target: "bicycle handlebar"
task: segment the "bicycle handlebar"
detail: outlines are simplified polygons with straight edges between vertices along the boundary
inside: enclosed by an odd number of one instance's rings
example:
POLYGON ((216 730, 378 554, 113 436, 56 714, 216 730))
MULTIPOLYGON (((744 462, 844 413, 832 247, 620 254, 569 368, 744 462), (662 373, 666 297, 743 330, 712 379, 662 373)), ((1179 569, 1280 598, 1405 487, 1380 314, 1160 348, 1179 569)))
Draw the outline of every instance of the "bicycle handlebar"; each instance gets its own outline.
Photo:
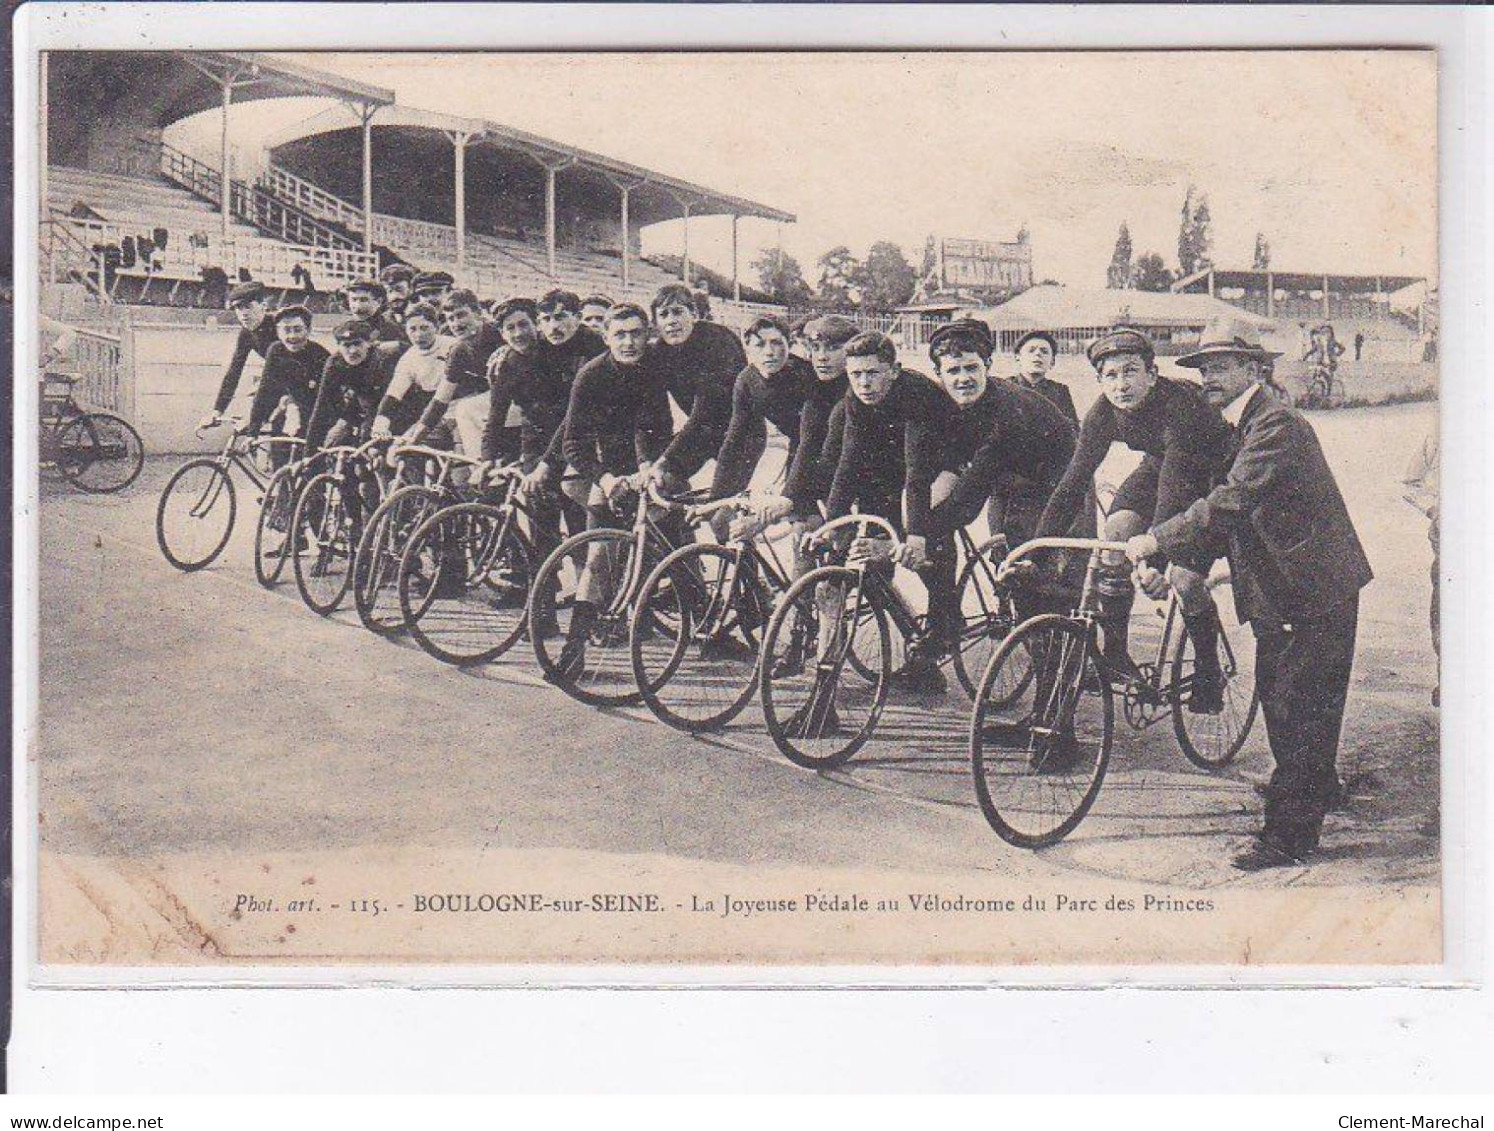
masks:
POLYGON ((745 492, 719 499, 691 505, 686 508, 686 518, 693 522, 703 521, 723 510, 736 510, 745 508, 750 496, 745 492))
POLYGON ((858 525, 863 528, 863 536, 865 536, 865 528, 869 526, 878 528, 895 543, 901 542, 894 526, 887 520, 879 516, 867 514, 851 514, 830 520, 813 532, 813 536, 817 541, 825 539, 831 532, 847 526, 858 525))
POLYGON ((1101 539, 1062 537, 1043 537, 1029 540, 1010 550, 999 566, 997 580, 1002 581, 1021 563, 1022 559, 1042 550, 1086 550, 1092 552, 1108 552, 1124 553, 1128 543, 1101 539))
POLYGON ((408 456, 420 456, 448 463, 471 467, 476 465, 482 461, 454 451, 438 449, 418 444, 400 444, 391 449, 391 455, 396 458, 408 456))

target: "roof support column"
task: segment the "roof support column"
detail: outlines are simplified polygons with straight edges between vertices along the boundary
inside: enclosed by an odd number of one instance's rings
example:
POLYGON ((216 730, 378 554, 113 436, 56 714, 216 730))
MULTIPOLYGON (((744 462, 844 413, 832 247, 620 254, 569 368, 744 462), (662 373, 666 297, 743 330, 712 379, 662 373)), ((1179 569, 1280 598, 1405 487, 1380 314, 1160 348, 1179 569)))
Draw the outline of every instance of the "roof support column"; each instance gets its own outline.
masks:
POLYGON ((371 122, 377 107, 365 104, 359 110, 362 139, 362 199, 363 221, 363 251, 371 254, 373 246, 373 202, 372 179, 372 141, 371 122))
POLYGON ((732 214, 732 283, 733 301, 741 302, 741 291, 739 275, 739 222, 741 218, 739 214, 732 214))
POLYGON ((220 185, 221 235, 225 241, 229 238, 231 221, 231 190, 229 116, 233 87, 238 72, 228 72, 221 79, 220 185))
POLYGON ((1208 288, 1208 293, 1210 297, 1215 297, 1215 274, 1212 268, 1208 272, 1207 280, 1208 288))
POLYGON ((690 285, 691 268, 689 238, 690 230, 690 219, 692 206, 691 202, 683 202, 682 271, 682 279, 686 286, 690 285))
POLYGON ((1267 290, 1266 303, 1266 311, 1267 317, 1274 317, 1274 278, 1271 272, 1267 270, 1266 277, 1266 286, 1267 290))
POLYGON ((1324 320, 1327 321, 1331 319, 1331 311, 1329 293, 1329 277, 1325 274, 1323 277, 1323 290, 1322 311, 1324 320))
POLYGON ((556 274, 557 266, 556 199, 556 175, 559 167, 546 165, 546 228, 547 272, 552 279, 556 274))
POLYGON ((621 274, 622 284, 625 289, 631 286, 631 233, 630 208, 632 191, 649 183, 647 179, 626 180, 618 178, 610 173, 605 173, 606 177, 620 191, 620 230, 621 274))
POLYGON ((454 221, 456 244, 456 263, 459 272, 464 271, 466 266, 465 201, 465 152, 473 135, 463 132, 454 132, 449 135, 454 145, 454 221))
MULTIPOLYGON (((49 127, 48 52, 42 50, 39 54, 40 88, 39 94, 40 128, 39 136, 40 156, 40 214, 43 221, 49 217, 48 194, 49 139, 49 127)), ((159 173, 159 160, 155 171, 159 173)))

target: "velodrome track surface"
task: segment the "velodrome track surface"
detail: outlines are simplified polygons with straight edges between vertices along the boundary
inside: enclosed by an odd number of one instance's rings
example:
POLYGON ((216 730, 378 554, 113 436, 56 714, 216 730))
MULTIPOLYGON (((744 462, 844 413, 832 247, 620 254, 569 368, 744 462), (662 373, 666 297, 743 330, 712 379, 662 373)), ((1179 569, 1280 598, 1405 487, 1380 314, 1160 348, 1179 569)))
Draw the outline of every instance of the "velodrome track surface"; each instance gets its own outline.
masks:
MULTIPOLYGON (((227 554, 205 573, 181 575, 158 554, 152 525, 157 494, 177 460, 152 459, 140 481, 120 497, 86 497, 45 481, 40 496, 39 717, 35 783, 39 787, 43 956, 60 962, 189 961, 297 951, 282 922, 240 950, 215 925, 245 881, 209 878, 222 862, 262 869, 264 876, 322 891, 331 875, 353 884, 436 860, 455 874, 487 858, 530 870, 502 890, 527 890, 531 878, 559 870, 605 877, 692 875, 704 890, 732 890, 763 876, 950 875, 1014 886, 1067 878, 1200 889, 1377 884, 1402 891, 1438 885, 1437 843, 1416 832, 1437 796, 1437 717, 1428 700, 1436 674, 1426 624, 1429 558, 1424 521, 1400 500, 1399 475, 1436 411, 1426 404, 1338 412, 1314 417, 1378 576, 1363 597, 1359 648, 1340 765, 1353 801, 1329 819, 1322 860, 1313 867, 1246 877, 1228 868, 1228 857, 1259 819, 1253 784, 1270 773, 1262 724, 1230 772, 1210 777, 1188 767, 1165 724, 1138 736, 1119 722, 1109 777, 1091 816, 1065 843, 1037 855, 1008 848, 986 827, 973 796, 965 747, 966 701, 955 684, 943 708, 894 697, 879 737, 841 772, 818 776, 791 766, 774 751, 754 706, 722 736, 694 741, 655 722, 644 710, 594 711, 540 682, 526 643, 477 673, 445 668, 407 642, 377 639, 347 610, 324 621, 304 609, 291 582, 263 591, 252 575, 253 492, 241 491, 238 530, 227 554)), ((431 957, 415 937, 386 952, 323 940, 324 953, 431 957)), ((446 953, 487 954, 479 941, 446 953)))

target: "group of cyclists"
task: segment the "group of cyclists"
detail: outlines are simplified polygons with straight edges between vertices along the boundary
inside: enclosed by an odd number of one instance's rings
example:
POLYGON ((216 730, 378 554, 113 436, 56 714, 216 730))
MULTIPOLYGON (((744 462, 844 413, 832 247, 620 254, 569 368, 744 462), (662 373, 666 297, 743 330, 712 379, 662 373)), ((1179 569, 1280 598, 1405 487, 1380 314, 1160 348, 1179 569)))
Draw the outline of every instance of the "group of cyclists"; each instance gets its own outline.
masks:
MULTIPOLYGON (((700 295, 681 283, 665 285, 647 306, 563 290, 487 303, 442 272, 416 273, 400 264, 346 289, 348 317, 335 327, 333 353, 310 339, 311 314, 298 304, 271 311, 265 288, 246 283, 229 296, 242 331, 208 424, 221 423, 250 351, 264 355, 264 369, 244 431, 301 437, 303 461, 338 445, 385 439, 395 448, 456 448, 470 461, 464 487, 473 498, 502 481, 518 485, 531 545, 548 554, 584 531, 629 529, 650 501, 689 500, 704 518, 691 523, 689 507, 660 514, 657 528, 667 549, 705 540, 740 545, 789 525, 790 581, 832 550, 848 564, 890 580, 898 564, 921 579, 927 607, 888 683, 920 698, 948 695, 943 668, 967 627, 958 572, 973 544, 963 532, 984 513, 990 533, 1004 549, 1038 538, 1105 538, 1112 548, 1086 567, 1087 555, 1052 555, 1040 568, 1009 575, 1017 619, 1074 610, 1081 586, 1094 584, 1105 667, 1114 679, 1142 678, 1129 653, 1127 629, 1137 585, 1156 599, 1174 592, 1196 660, 1183 712, 1210 716, 1223 707, 1218 617, 1208 584, 1209 553, 1130 561, 1118 547, 1199 501, 1223 478, 1232 455, 1231 429, 1196 384, 1160 376, 1152 343, 1143 332, 1120 326, 1086 349, 1102 394, 1081 422, 1067 387, 1049 376, 1058 355, 1058 338, 1042 329, 1022 334, 1005 361, 986 323, 965 317, 938 328, 927 345, 931 376, 903 366, 893 339, 832 312, 791 324, 771 314, 755 317, 738 333, 712 321, 700 295), (1096 527, 1095 472, 1116 441, 1142 455, 1096 527), (772 430, 784 437, 788 456, 776 478, 759 472, 772 430), (876 521, 877 530, 846 525, 846 515, 876 521)), ((597 542, 576 561, 574 593, 563 623, 549 607, 529 628, 557 645, 545 676, 570 690, 606 639, 599 632, 619 551, 597 542)), ((786 731, 805 739, 840 728, 834 700, 788 717, 786 731)), ((770 610, 763 609, 736 639, 705 642, 727 650, 759 637, 770 610)))

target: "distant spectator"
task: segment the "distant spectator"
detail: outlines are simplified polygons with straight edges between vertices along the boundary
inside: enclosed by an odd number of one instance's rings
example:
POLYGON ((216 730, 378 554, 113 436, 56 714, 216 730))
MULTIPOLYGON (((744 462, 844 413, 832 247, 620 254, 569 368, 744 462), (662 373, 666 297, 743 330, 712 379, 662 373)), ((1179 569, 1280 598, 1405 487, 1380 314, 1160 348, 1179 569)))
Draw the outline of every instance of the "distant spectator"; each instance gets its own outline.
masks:
MULTIPOLYGON (((1404 499, 1429 520, 1428 537, 1432 546, 1430 628, 1434 652, 1440 660, 1440 442, 1435 417, 1433 428, 1414 455, 1403 477, 1404 499)), ((1440 705, 1440 677, 1439 687, 1433 691, 1433 705, 1440 705)))
POLYGON ((710 294, 704 290, 694 292, 694 303, 698 321, 713 322, 710 294))
POLYGON ((1362 330, 1356 332, 1354 339, 1354 358, 1357 364, 1362 358, 1362 353, 1365 340, 1365 336, 1362 330))
POLYGON ((229 282, 226 272, 220 267, 213 265, 203 267, 200 273, 204 286, 204 297, 208 309, 221 309, 227 305, 229 282))
POLYGON ((298 261, 291 272, 291 279, 294 286, 309 294, 314 294, 317 290, 309 269, 304 262, 298 261))

